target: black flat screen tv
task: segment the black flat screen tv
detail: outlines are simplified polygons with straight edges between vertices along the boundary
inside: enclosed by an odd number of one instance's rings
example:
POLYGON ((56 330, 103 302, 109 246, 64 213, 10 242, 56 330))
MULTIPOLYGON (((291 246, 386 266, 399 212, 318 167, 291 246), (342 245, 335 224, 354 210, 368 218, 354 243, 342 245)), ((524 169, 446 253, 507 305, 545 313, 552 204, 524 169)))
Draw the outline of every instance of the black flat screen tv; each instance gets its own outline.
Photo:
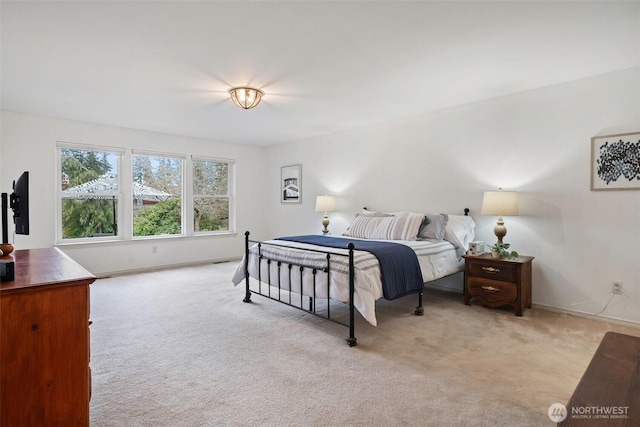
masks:
POLYGON ((10 197, 10 206, 14 214, 15 232, 16 234, 29 235, 29 172, 25 171, 13 184, 13 192, 10 197))

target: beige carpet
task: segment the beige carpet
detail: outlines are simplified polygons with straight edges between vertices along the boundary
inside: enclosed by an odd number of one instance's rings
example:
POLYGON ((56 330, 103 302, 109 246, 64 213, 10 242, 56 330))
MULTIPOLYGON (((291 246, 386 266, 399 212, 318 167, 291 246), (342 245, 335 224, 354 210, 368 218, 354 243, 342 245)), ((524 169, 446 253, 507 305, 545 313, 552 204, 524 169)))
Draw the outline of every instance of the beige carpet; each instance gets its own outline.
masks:
POLYGON ((509 309, 489 309, 476 304, 464 306, 461 294, 429 290, 425 294, 425 317, 414 317, 415 297, 377 302, 378 327, 372 327, 357 315, 357 347, 346 346, 347 329, 254 295, 252 304, 243 303, 243 287, 233 287, 230 280, 235 263, 222 263, 96 280, 91 289, 91 360, 93 387, 91 418, 92 426, 391 426, 414 425, 440 426, 553 426, 546 413, 551 404, 567 402, 605 332, 611 330, 640 336, 640 330, 533 309, 519 319, 509 309))

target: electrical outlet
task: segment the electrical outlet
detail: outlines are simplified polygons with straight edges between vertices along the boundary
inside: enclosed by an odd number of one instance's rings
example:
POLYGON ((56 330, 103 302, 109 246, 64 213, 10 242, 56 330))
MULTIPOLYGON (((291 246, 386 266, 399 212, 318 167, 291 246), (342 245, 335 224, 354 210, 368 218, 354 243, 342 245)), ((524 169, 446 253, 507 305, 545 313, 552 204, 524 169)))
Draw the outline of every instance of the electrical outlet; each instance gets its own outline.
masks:
POLYGON ((622 294, 622 282, 617 282, 617 281, 612 283, 612 293, 615 294, 622 294))

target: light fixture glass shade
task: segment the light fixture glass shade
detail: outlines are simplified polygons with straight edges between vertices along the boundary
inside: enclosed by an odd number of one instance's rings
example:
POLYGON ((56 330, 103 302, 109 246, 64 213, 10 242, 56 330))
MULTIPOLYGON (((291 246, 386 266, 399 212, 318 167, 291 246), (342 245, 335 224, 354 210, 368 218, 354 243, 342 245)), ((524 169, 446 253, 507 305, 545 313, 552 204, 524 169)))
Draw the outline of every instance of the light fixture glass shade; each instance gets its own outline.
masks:
POLYGON ((518 208, 517 193, 513 191, 485 191, 483 197, 481 210, 481 214, 486 215, 513 216, 518 216, 518 208))
POLYGON ((336 209, 336 200, 335 196, 323 195, 325 196, 317 196, 316 200, 315 211, 318 212, 334 212, 336 209))
POLYGON ((229 90, 230 95, 232 100, 234 104, 241 108, 245 109, 249 109, 253 108, 259 104, 263 95, 263 92, 257 89, 246 87, 237 87, 229 90))

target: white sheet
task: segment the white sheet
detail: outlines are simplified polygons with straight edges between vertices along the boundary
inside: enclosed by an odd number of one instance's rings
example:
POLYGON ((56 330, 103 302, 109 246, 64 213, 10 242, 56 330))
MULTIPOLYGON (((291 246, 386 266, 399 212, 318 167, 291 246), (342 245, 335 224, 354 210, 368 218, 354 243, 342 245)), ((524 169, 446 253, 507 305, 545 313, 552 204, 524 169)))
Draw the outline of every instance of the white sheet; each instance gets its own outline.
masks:
MULTIPOLYGON (((269 257, 309 265, 320 268, 326 265, 326 254, 303 249, 313 249, 333 253, 330 258, 331 270, 329 292, 331 299, 347 303, 349 299, 348 264, 348 255, 348 250, 330 248, 294 242, 271 240, 261 246, 262 254, 269 257)), ((354 251, 355 281, 354 306, 370 324, 376 326, 375 301, 383 296, 381 275, 377 258, 367 251, 354 251)), ((416 252, 422 272, 423 281, 428 282, 461 271, 464 264, 459 252, 449 241, 392 241, 410 247, 416 252)), ((279 279, 283 290, 289 290, 289 273, 291 276, 293 291, 300 293, 300 269, 283 267, 279 278, 277 268, 273 263, 270 272, 272 285, 277 286, 279 279)), ((319 272, 316 276, 316 285, 315 298, 327 299, 327 275, 319 272)), ((314 296, 312 269, 306 269, 302 274, 303 279, 302 294, 309 296, 314 296)), ((258 278, 258 266, 257 245, 250 247, 249 272, 251 277, 258 278)), ((234 286, 244 282, 244 259, 237 267, 232 279, 234 286)), ((266 261, 261 262, 261 280, 266 283, 269 275, 266 261)), ((350 237, 345 239, 355 241, 360 240, 350 237)))

